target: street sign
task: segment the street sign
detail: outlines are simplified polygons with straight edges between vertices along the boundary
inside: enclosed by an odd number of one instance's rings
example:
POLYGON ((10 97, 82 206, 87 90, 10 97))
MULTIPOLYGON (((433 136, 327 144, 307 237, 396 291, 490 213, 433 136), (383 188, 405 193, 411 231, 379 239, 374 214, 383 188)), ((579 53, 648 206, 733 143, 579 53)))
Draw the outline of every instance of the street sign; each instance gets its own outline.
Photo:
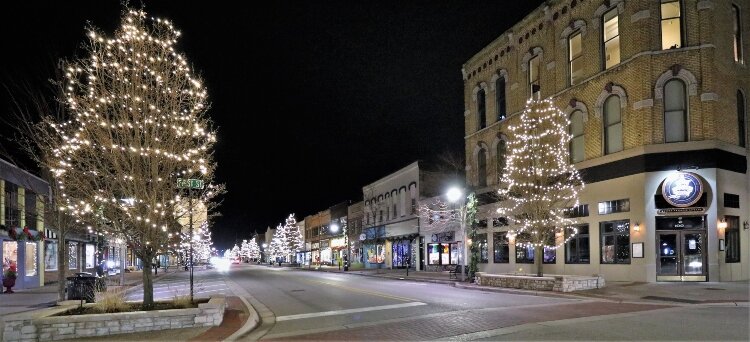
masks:
POLYGON ((180 188, 184 188, 201 189, 204 187, 203 180, 197 179, 186 179, 178 178, 177 181, 177 187, 180 188))

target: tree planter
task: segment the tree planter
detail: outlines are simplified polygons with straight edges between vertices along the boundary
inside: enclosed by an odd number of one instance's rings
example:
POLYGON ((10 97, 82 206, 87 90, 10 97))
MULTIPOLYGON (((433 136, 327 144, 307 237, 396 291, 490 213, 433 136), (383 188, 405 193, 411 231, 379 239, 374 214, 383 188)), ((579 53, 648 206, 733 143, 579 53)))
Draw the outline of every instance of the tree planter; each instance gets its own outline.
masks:
POLYGON ((603 277, 599 276, 550 275, 539 277, 531 275, 492 274, 481 272, 476 273, 476 284, 483 286, 488 286, 519 289, 539 291, 569 292, 600 288, 605 286, 605 281, 603 277))
POLYGON ((171 329, 218 326, 223 320, 226 303, 224 296, 211 297, 208 303, 199 304, 198 308, 164 310, 145 311, 89 315, 55 316, 75 308, 78 304, 68 303, 52 308, 16 314, 4 318, 5 329, 2 338, 3 342, 20 341, 42 341, 68 339, 96 336, 104 336, 127 333, 171 329))
POLYGON ((3 278, 2 286, 6 288, 5 293, 14 293, 11 288, 15 286, 16 278, 12 278, 8 277, 9 278, 3 278))

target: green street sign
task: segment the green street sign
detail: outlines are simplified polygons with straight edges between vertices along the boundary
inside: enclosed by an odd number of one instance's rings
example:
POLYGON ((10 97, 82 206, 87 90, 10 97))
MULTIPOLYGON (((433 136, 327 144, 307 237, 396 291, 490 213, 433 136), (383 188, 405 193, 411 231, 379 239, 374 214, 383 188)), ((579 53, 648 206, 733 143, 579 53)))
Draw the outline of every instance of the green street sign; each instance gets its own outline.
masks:
POLYGON ((204 187, 203 180, 197 179, 186 179, 178 178, 177 181, 177 187, 180 188, 184 188, 201 189, 204 187))

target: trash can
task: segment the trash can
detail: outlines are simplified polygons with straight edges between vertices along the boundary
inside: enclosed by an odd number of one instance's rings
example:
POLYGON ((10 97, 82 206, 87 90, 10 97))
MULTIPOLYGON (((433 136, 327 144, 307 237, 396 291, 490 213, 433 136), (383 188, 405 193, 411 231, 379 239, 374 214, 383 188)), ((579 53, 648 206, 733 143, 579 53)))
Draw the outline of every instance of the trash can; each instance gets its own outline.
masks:
POLYGON ((95 294, 96 277, 89 273, 83 272, 75 273, 75 276, 67 277, 67 284, 66 291, 68 300, 84 300, 88 303, 94 302, 95 294))

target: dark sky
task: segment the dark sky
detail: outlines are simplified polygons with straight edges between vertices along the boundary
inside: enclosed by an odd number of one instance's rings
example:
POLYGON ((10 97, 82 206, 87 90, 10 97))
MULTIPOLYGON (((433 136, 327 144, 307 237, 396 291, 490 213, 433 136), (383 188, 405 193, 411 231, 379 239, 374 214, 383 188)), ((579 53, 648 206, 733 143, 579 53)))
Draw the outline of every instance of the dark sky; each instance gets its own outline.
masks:
MULTIPOLYGON (((236 238, 247 238, 253 230, 261 231, 282 221, 292 211, 299 219, 345 200, 361 200, 361 187, 416 160, 434 161, 444 151, 463 154, 463 84, 460 72, 461 64, 540 4, 542 0, 494 1, 145 1, 148 15, 170 18, 184 35, 178 45, 205 80, 212 105, 209 114, 218 126, 219 138, 216 151, 218 181, 227 184, 228 191, 213 229, 215 239, 220 248, 230 247, 236 238)), ((119 25, 120 1, 89 0, 85 1, 9 1, 0 12, 0 82, 14 93, 19 82, 42 88, 53 75, 56 60, 79 53, 87 22, 110 33, 119 25)), ((0 116, 13 110, 6 88, 0 96, 0 116)))

